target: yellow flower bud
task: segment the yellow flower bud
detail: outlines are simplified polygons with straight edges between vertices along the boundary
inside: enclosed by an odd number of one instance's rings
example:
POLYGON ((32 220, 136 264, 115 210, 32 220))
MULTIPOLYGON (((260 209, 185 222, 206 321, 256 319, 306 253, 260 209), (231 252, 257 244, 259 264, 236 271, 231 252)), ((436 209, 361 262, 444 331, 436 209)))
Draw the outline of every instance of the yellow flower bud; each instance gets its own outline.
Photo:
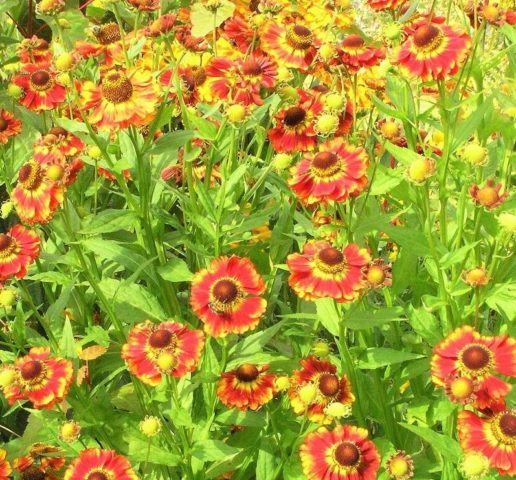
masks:
POLYGON ((55 165, 50 165, 47 169, 47 176, 50 180, 57 181, 61 180, 64 176, 65 173, 64 169, 61 165, 53 164, 55 165))
POLYGON ((0 305, 5 308, 12 307, 17 300, 17 293, 16 289, 9 287, 7 287, 0 290, 0 305))
POLYGON ((285 376, 281 376, 276 378, 275 383, 276 388, 278 391, 282 391, 287 390, 290 386, 290 382, 289 377, 285 376))
POLYGON ((146 416, 145 419, 140 422, 139 426, 140 430, 144 435, 148 437, 152 437, 156 435, 160 432, 161 428, 161 422, 159 418, 154 416, 146 416))
POLYGON ((59 438, 65 442, 70 443, 78 439, 80 434, 81 428, 80 424, 75 421, 68 421, 61 425, 59 432, 59 438))
POLYGON ((174 367, 176 363, 176 360, 173 354, 166 352, 164 352, 159 355, 157 359, 157 363, 160 369, 164 371, 167 371, 174 367))
POLYGON ((317 389, 315 385, 314 385, 310 383, 305 385, 299 389, 299 396, 301 400, 304 404, 308 405, 312 403, 316 397, 317 393, 317 389))
POLYGON ((345 418, 350 416, 352 412, 352 407, 348 404, 344 404, 340 402, 333 402, 326 407, 324 411, 326 415, 336 418, 345 418))
POLYGON ((324 100, 325 106, 329 108, 332 111, 341 111, 345 108, 346 100, 344 96, 340 94, 336 93, 329 93, 324 100))
POLYGON ((330 114, 325 114, 323 113, 317 117, 315 125, 315 129, 317 133, 324 136, 329 135, 333 133, 337 130, 339 123, 339 119, 336 115, 330 114))
POLYGON ((334 45, 329 43, 325 43, 320 47, 319 52, 320 57, 324 60, 327 61, 332 58, 335 54, 335 47, 334 45))
POLYGON ((244 106, 240 104, 230 105, 226 110, 226 115, 228 119, 231 123, 239 123, 244 121, 246 117, 246 110, 244 106))
POLYGON ((14 369, 12 368, 7 368, 5 369, 0 371, 0 388, 5 388, 10 386, 15 381, 16 377, 16 373, 14 369))
POLYGON ((397 23, 388 23, 384 28, 383 33, 386 38, 390 40, 395 40, 399 38, 400 38, 401 30, 400 25, 397 23))
POLYGON ((427 158, 421 158, 414 161, 409 167, 408 171, 408 175, 409 179, 416 183, 422 183, 434 174, 436 167, 434 160, 427 158))
POLYGON ((314 343, 312 347, 312 352, 317 356, 323 358, 328 356, 330 352, 330 349, 329 344, 322 340, 319 340, 314 343))
POLYGON ((470 143, 463 148, 460 155, 462 159, 476 166, 480 166, 485 164, 487 159, 487 149, 476 143, 470 143))
POLYGON ((508 212, 502 212, 498 217, 498 221, 500 225, 501 228, 510 233, 512 233, 516 232, 516 215, 512 214, 508 212))
POLYGON ((292 160, 292 156, 288 154, 282 153, 278 153, 273 157, 272 162, 273 166, 276 171, 281 171, 288 167, 290 164, 292 160))
POLYGON ((293 77, 292 73, 289 68, 283 66, 279 66, 277 71, 278 73, 278 81, 281 82, 286 82, 290 81, 293 77))
POLYGON ((54 62, 57 69, 61 71, 67 71, 72 69, 75 64, 75 60, 72 54, 67 52, 60 54, 57 58, 56 58, 54 62))
POLYGON ((485 286, 489 280, 487 273, 484 268, 478 267, 471 269, 463 272, 462 277, 465 282, 469 285, 473 287, 485 286))
POLYGON ((380 130, 383 136, 387 139, 392 139, 398 136, 400 132, 400 130, 398 124, 394 121, 386 121, 381 125, 380 130))
POLYGON ((91 146, 88 150, 88 155, 92 158, 97 160, 101 158, 102 154, 102 153, 99 147, 95 146, 91 146))
POLYGON ((7 201, 3 203, 0 208, 1 213, 1 217, 4 219, 6 219, 12 211, 13 209, 13 204, 11 201, 7 201))
POLYGON ((481 479, 483 477, 488 474, 490 466, 489 465, 489 460, 485 456, 480 453, 476 452, 472 452, 464 455, 459 464, 459 470, 462 474, 462 475, 468 479, 473 480, 481 479))
POLYGON ((72 80, 69 74, 64 72, 59 74, 58 74, 56 78, 59 83, 64 86, 70 86, 72 82, 72 80))
POLYGON ((13 98, 16 99, 20 98, 22 96, 23 92, 22 88, 15 84, 11 83, 10 83, 7 88, 8 95, 13 98))

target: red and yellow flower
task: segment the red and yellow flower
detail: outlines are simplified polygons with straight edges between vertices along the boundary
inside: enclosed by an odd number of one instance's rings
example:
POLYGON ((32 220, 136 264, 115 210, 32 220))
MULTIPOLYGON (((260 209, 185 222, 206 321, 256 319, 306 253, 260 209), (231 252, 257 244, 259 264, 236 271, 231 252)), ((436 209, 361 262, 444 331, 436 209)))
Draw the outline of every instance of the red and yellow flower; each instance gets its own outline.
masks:
POLYGON ((49 64, 42 63, 40 64, 26 64, 22 66, 20 73, 13 77, 12 82, 24 90, 19 101, 25 107, 30 110, 38 111, 51 110, 61 105, 66 100, 66 90, 64 86, 60 84, 53 69, 49 64))
POLYGON ((206 74, 211 78, 210 85, 217 96, 222 99, 229 99, 233 102, 248 105, 254 104, 258 105, 262 105, 263 101, 260 95, 261 89, 269 89, 273 88, 276 82, 277 72, 277 68, 275 64, 269 57, 263 55, 253 54, 246 58, 240 58, 233 60, 226 58, 212 58, 206 69, 206 74))
POLYGON ((379 64, 384 57, 385 59, 385 54, 382 49, 367 45, 362 37, 357 34, 349 34, 339 44, 337 47, 337 53, 341 64, 345 65, 347 70, 351 74, 355 74, 362 68, 367 68, 379 64))
POLYGON ((317 53, 316 47, 318 44, 318 40, 310 29, 303 25, 296 24, 286 25, 282 25, 272 21, 267 21, 259 28, 259 34, 261 45, 261 49, 271 55, 279 65, 304 71, 308 69, 312 63, 317 53))
POLYGON ((369 288, 379 288, 392 285, 392 280, 391 265, 386 263, 383 259, 374 259, 367 268, 365 274, 366 278, 369 288))
POLYGON ((354 196, 359 194, 367 183, 366 173, 369 161, 366 153, 363 149, 350 146, 342 138, 338 137, 320 144, 316 154, 306 154, 302 160, 291 169, 289 184, 300 200, 309 205, 320 203, 325 203, 331 200, 339 202, 345 201, 350 195, 354 196))
POLYGON ((10 228, 8 232, 0 234, 0 283, 11 277, 22 278, 26 275, 28 268, 39 255, 40 249, 40 239, 36 233, 18 224, 10 228))
POLYGON ((51 356, 49 347, 35 347, 30 349, 29 354, 16 360, 14 366, 16 377, 13 383, 3 388, 3 392, 10 405, 19 400, 31 400, 35 409, 50 409, 65 399, 71 385, 73 377, 73 367, 71 362, 63 358, 51 356))
POLYGON ((28 64, 49 63, 52 58, 52 52, 47 41, 34 35, 30 38, 24 38, 20 43, 17 49, 17 52, 21 62, 28 64))
POLYGON ((20 474, 22 480, 29 479, 61 480, 62 478, 60 471, 65 464, 66 460, 63 454, 63 450, 57 447, 43 443, 35 443, 31 446, 28 454, 18 458, 13 461, 13 469, 20 474))
POLYGON ((2 449, 0 449, 0 480, 9 480, 12 470, 10 464, 7 460, 7 454, 6 450, 2 449))
POLYGON ((103 73, 100 86, 88 80, 82 84, 80 89, 82 108, 90 110, 89 117, 90 122, 100 128, 114 130, 127 127, 131 125, 138 126, 149 124, 154 116, 159 96, 156 84, 150 71, 143 69, 129 69, 125 71, 117 69, 112 69, 103 73))
POLYGON ((129 334, 127 342, 122 349, 122 357, 126 363, 131 373, 137 377, 143 382, 153 386, 158 385, 162 379, 162 375, 171 375, 177 378, 181 377, 195 370, 198 364, 204 343, 204 337, 201 331, 190 329, 186 326, 175 322, 168 321, 157 324, 148 320, 133 327, 129 334))
POLYGON ((21 131, 22 124, 21 121, 14 117, 14 115, 8 111, 0 108, 0 144, 6 144, 10 137, 18 135, 21 131))
POLYGON ((304 90, 298 89, 298 100, 296 105, 280 110, 275 116, 275 126, 268 131, 268 137, 273 147, 276 152, 289 152, 313 150, 317 143, 317 136, 314 119, 323 109, 323 105, 319 98, 310 94, 304 90))
POLYGON ((47 167, 34 161, 30 161, 21 167, 18 174, 18 182, 11 194, 11 199, 18 215, 22 221, 29 224, 46 223, 50 221, 53 215, 64 200, 62 185, 50 179, 47 175, 47 167))
POLYGON ((391 10, 395 10, 406 2, 406 0, 367 0, 367 4, 373 9, 379 11, 391 10))
MULTIPOLYGON (((211 83, 208 78, 205 68, 201 66, 178 67, 177 72, 182 99, 185 104, 195 106, 198 102, 211 103, 213 99, 213 91, 211 83)), ((159 81, 164 88, 169 90, 169 97, 173 99, 177 99, 177 89, 174 83, 174 70, 166 70, 160 77, 159 81)))
POLYGON ((442 341, 434 347, 434 353, 431 363, 431 372, 433 384, 453 391, 452 381, 456 389, 453 396, 467 399, 474 393, 474 405, 480 409, 499 409, 503 404, 503 400, 510 390, 510 385, 494 375, 496 373, 511 377, 516 376, 516 340, 506 335, 501 335, 492 337, 482 336, 470 326, 464 326, 457 329, 442 341), (466 381, 457 382, 457 378, 473 379, 476 383, 471 385, 466 381))
POLYGON ((272 374, 268 373, 269 365, 259 366, 247 363, 245 363, 233 370, 222 373, 217 388, 217 394, 221 402, 229 408, 236 408, 243 411, 250 409, 256 410, 271 400, 276 392, 275 382, 276 376, 272 374))
POLYGON ((303 471, 308 480, 374 480, 380 467, 380 458, 374 443, 368 439, 368 432, 364 429, 349 425, 338 425, 335 429, 329 430, 323 427, 314 432, 307 435, 300 449, 300 454, 303 471))
POLYGON ((216 337, 222 337, 230 333, 243 333, 256 327, 265 311, 267 303, 265 299, 261 297, 265 290, 265 283, 253 264, 249 259, 236 256, 220 257, 212 261, 209 267, 201 270, 195 274, 192 283, 190 302, 192 309, 204 324, 205 331, 210 335, 216 337))
POLYGON ((70 465, 65 472, 63 480, 138 480, 138 477, 127 459, 113 451, 94 448, 82 450, 79 455, 70 465))
POLYGON ((502 183, 495 184, 494 179, 488 179, 486 182, 484 187, 480 188, 477 184, 473 184, 470 189, 470 194, 475 204, 484 207, 489 210, 493 210, 500 206, 508 197, 509 193, 506 191, 501 194, 502 187, 502 183))
POLYGON ((335 365, 326 360, 319 359, 314 356, 311 356, 300 361, 302 368, 293 372, 290 382, 289 396, 291 404, 296 414, 301 415, 306 414, 311 421, 323 424, 330 424, 334 418, 325 411, 328 406, 337 402, 341 404, 350 406, 354 402, 355 398, 351 390, 351 385, 346 375, 339 377, 335 365), (314 385, 316 393, 309 403, 305 402, 299 392, 307 385, 314 385))
POLYGON ((390 456, 387 461, 385 467, 386 470, 392 480, 407 480, 411 479, 414 475, 414 463, 412 457, 402 450, 399 450, 390 456))
POLYGON ((119 64, 123 63, 124 57, 121 32, 117 22, 109 22, 102 25, 95 25, 91 31, 91 35, 94 37, 94 41, 77 41, 75 45, 75 49, 78 54, 84 58, 97 57, 103 56, 103 64, 110 66, 116 63, 119 64))
POLYGON ((350 302, 357 298, 366 286, 366 282, 363 271, 370 261, 370 256, 366 249, 361 249, 357 244, 351 244, 342 249, 337 248, 325 241, 310 241, 305 244, 302 253, 295 253, 287 256, 287 264, 290 271, 289 284, 300 298, 311 301, 321 298, 332 297, 338 302, 350 302))
POLYGON ((473 452, 482 454, 488 459, 491 466, 497 469, 501 475, 505 475, 512 476, 516 475, 516 409, 512 409, 501 411, 490 417, 481 417, 471 411, 465 410, 459 413, 457 425, 458 434, 461 446, 468 453, 473 452))
POLYGON ((437 80, 444 80, 447 76, 451 76, 456 74, 467 57, 471 46, 471 39, 466 32, 448 25, 435 23, 426 19, 422 19, 411 26, 413 32, 401 46, 396 54, 394 62, 400 65, 403 71, 412 76, 420 78, 424 81, 437 80))

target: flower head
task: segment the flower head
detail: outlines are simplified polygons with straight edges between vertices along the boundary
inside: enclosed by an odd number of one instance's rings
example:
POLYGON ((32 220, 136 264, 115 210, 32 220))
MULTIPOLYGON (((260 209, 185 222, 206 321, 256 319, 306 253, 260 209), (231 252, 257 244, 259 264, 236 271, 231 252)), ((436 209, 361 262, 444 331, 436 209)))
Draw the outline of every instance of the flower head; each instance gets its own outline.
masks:
POLYGON ((507 191, 501 194, 502 187, 502 183, 495 184, 494 179, 488 179, 485 183, 484 187, 480 187, 475 184, 470 188, 470 194, 475 204, 483 207, 489 210, 493 210, 500 206, 508 197, 509 193, 507 191))
POLYGON ((138 477, 134 471, 126 458, 111 450, 106 450, 92 448, 83 450, 75 460, 70 465, 65 472, 63 480, 138 480, 138 477))
POLYGON ((21 131, 22 124, 21 121, 14 117, 14 115, 6 110, 0 108, 0 144, 5 144, 8 142, 9 138, 18 135, 21 131))
POLYGON ((22 278, 26 275, 29 265, 39 256, 40 248, 40 240, 37 234, 33 231, 27 229, 21 225, 15 225, 7 232, 0 235, 0 282, 12 277, 22 278))

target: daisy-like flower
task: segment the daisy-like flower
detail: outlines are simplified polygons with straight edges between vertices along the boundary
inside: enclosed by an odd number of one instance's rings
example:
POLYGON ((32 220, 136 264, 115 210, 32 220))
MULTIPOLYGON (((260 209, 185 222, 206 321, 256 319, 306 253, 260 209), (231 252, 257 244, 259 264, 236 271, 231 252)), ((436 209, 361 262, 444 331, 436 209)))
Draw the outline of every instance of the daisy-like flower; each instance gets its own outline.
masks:
POLYGON ((134 326, 130 332, 126 343, 122 349, 122 356, 132 374, 139 378, 142 382, 155 386, 160 383, 163 375, 171 375, 177 378, 181 377, 190 372, 194 371, 198 364, 204 343, 204 336, 200 330, 190 330, 187 326, 171 321, 156 324, 148 320, 134 326))
POLYGON ((464 382, 456 385, 455 396, 466 398, 475 392, 475 406, 480 409, 490 408, 499 406, 510 389, 510 385, 493 374, 497 373, 511 377, 516 376, 516 341, 506 335, 491 337, 482 336, 470 326, 464 326, 457 329, 442 341, 434 347, 434 353, 431 363, 431 372, 432 380, 436 386, 451 389, 450 381, 455 381, 456 377, 464 377, 478 382, 478 386, 473 385, 469 386, 464 382))
POLYGON ((0 449, 0 480, 9 480, 9 477, 12 471, 10 464, 7 460, 7 454, 6 450, 2 449, 0 449))
POLYGON ((275 383, 276 376, 272 374, 267 373, 269 365, 259 366, 246 363, 233 370, 222 373, 217 388, 217 395, 222 403, 229 408, 236 408, 243 411, 250 409, 255 410, 272 400, 276 390, 275 383))
POLYGON ((236 256, 227 257, 223 256, 213 260, 207 269, 203 269, 196 273, 192 280, 190 303, 194 312, 203 322, 206 333, 215 337, 222 337, 230 333, 243 333, 256 327, 265 311, 267 303, 265 299, 261 297, 265 290, 265 284, 263 279, 249 259, 236 256))
POLYGON ((165 34, 171 31, 174 27, 176 20, 176 15, 172 14, 166 14, 161 16, 144 29, 143 32, 146 36, 151 37, 157 37, 161 35, 165 34))
MULTIPOLYGON (((211 83, 209 83, 205 68, 201 66, 178 67, 177 73, 179 80, 182 98, 185 104, 195 106, 198 102, 211 103, 213 97, 213 93, 211 83)), ((176 88, 174 82, 174 70, 166 70, 160 77, 159 82, 165 89, 169 89, 169 97, 173 99, 177 99, 176 88)))
POLYGON ((375 47, 366 45, 364 40, 360 35, 354 34, 349 34, 339 44, 337 47, 337 53, 341 63, 346 66, 349 73, 354 74, 364 67, 371 67, 380 63, 383 58, 385 58, 385 54, 383 50, 375 47))
POLYGON ((28 267, 38 257, 40 250, 40 239, 36 233, 18 224, 10 228, 8 232, 0 234, 0 283, 11 277, 22 278, 26 275, 28 267))
POLYGON ((254 54, 245 59, 241 58, 233 60, 225 58, 215 58, 211 60, 206 70, 206 74, 211 78, 210 85, 218 97, 222 99, 229 99, 236 103, 262 105, 263 101, 260 95, 261 89, 269 89, 273 88, 276 82, 277 70, 275 63, 269 58, 263 55, 254 54))
POLYGON ((65 472, 63 480, 138 480, 138 477, 127 459, 111 450, 105 450, 94 448, 90 448, 81 451, 79 455, 70 465, 65 472))
POLYGON ((329 430, 323 427, 314 432, 307 435, 300 449, 300 454, 303 471, 308 480, 375 480, 380 464, 380 458, 374 443, 368 439, 368 432, 364 429, 349 425, 338 425, 335 429, 329 430))
POLYGON ((494 179, 488 179, 485 183, 485 187, 480 187, 474 183, 469 191, 474 202, 479 206, 481 206, 489 210, 493 210, 500 206, 508 197, 509 193, 507 191, 501 194, 502 187, 502 183, 495 184, 494 179))
POLYGON ((354 10, 350 2, 339 0, 333 0, 322 2, 315 0, 302 0, 297 3, 297 7, 308 27, 318 34, 322 37, 331 29, 347 30, 352 26, 354 17, 354 10))
POLYGON ((350 383, 346 375, 339 378, 336 367, 330 361, 318 359, 314 355, 300 361, 302 368, 293 372, 290 383, 289 396, 291 404, 296 414, 301 415, 307 414, 308 418, 312 421, 323 424, 328 424, 333 421, 333 417, 327 413, 327 407, 337 402, 343 405, 351 406, 355 398, 352 392, 350 383), (307 385, 314 385, 316 394, 308 405, 300 395, 300 391, 307 385))
POLYGON ((315 118, 323 109, 323 105, 320 99, 303 90, 298 89, 298 102, 293 106, 280 110, 275 116, 275 126, 268 131, 268 137, 275 151, 288 153, 289 152, 313 150, 317 143, 317 134, 315 130, 315 118))
POLYGON ((306 154, 302 160, 290 170, 289 184, 300 200, 309 205, 320 203, 325 203, 331 200, 343 203, 351 195, 358 195, 363 189, 367 183, 366 173, 369 161, 366 153, 363 149, 350 146, 341 137, 326 141, 319 146, 319 151, 315 154, 306 154))
POLYGON ((102 25, 96 25, 91 29, 92 41, 77 41, 75 44, 75 49, 78 54, 85 58, 95 57, 96 58, 103 56, 103 64, 110 66, 116 63, 123 63, 124 55, 123 50, 123 46, 121 41, 122 37, 119 26, 116 22, 109 22, 102 25))
POLYGON ((391 455, 388 459, 385 467, 387 472, 392 480, 407 480, 411 479, 414 475, 414 464, 413 460, 410 455, 406 454, 403 450, 400 450, 391 455))
POLYGON ((336 248, 326 241, 310 241, 305 244, 302 253, 295 253, 287 256, 287 264, 290 271, 289 284, 298 296, 309 301, 329 297, 333 298, 338 302, 349 302, 357 298, 366 285, 363 270, 370 261, 370 256, 366 249, 361 249, 357 244, 351 244, 342 249, 336 248))
POLYGON ((59 473, 66 461, 63 455, 63 450, 58 447, 39 442, 31 445, 30 449, 28 454, 18 458, 13 461, 13 469, 20 474, 22 480, 42 479, 49 480, 61 480, 63 475, 59 473))
POLYGON ((0 144, 6 144, 10 137, 18 135, 21 131, 22 124, 21 121, 14 117, 14 115, 6 110, 0 108, 0 144))
POLYGON ((140 11, 149 12, 159 10, 161 4, 160 0, 127 0, 129 4, 135 8, 140 11))
POLYGON ((407 0, 367 0, 367 4, 373 9, 377 11, 394 10, 404 4, 407 0))
POLYGON ((374 259, 367 268, 366 273, 365 272, 367 283, 370 288, 380 288, 386 286, 391 286, 392 282, 391 265, 386 263, 383 259, 374 259))
POLYGON ((52 52, 49 47, 49 42, 34 35, 30 38, 26 38, 21 41, 18 47, 17 52, 21 62, 29 64, 46 63, 50 62, 52 58, 52 52))
POLYGON ((131 125, 138 126, 145 125, 152 122, 159 96, 153 77, 150 71, 143 69, 131 69, 126 71, 111 69, 104 73, 101 78, 101 84, 97 85, 90 81, 84 82, 81 86, 81 96, 82 108, 90 110, 89 119, 91 123, 102 129, 109 129, 114 130, 127 127, 131 125))
POLYGON ((471 44, 471 39, 467 33, 445 24, 438 24, 425 19, 412 26, 413 32, 401 46, 396 54, 394 62, 400 65, 403 71, 412 76, 420 78, 424 81, 437 80, 444 80, 447 76, 451 76, 456 74, 467 57, 471 44))
POLYGON ((316 48, 318 41, 311 30, 304 25, 294 24, 285 26, 272 21, 267 21, 260 27, 259 34, 261 45, 261 49, 271 55, 276 61, 280 65, 305 71, 312 64, 317 52, 316 48))
POLYGON ((71 362, 63 358, 51 356, 49 347, 35 347, 30 349, 29 354, 16 360, 14 366, 17 375, 14 382, 4 388, 3 392, 10 405, 19 400, 30 400, 36 409, 50 409, 65 399, 71 385, 73 377, 73 367, 71 362))
POLYGON ((466 453, 478 453, 483 455, 488 459, 491 466, 497 469, 500 474, 512 476, 516 475, 516 409, 512 409, 501 411, 490 417, 481 417, 473 412, 466 410, 459 412, 457 426, 458 434, 461 446, 466 453))
POLYGON ((236 46, 241 53, 247 53, 252 45, 255 31, 242 15, 236 14, 224 22, 223 29, 226 36, 229 41, 236 46))
POLYGON ((50 221, 53 215, 64 199, 62 187, 56 182, 49 179, 46 166, 30 161, 21 167, 18 174, 18 183, 11 193, 11 199, 18 215, 22 221, 29 224, 46 223, 50 221))
POLYGON ((23 89, 23 93, 19 100, 21 104, 30 110, 38 111, 53 110, 64 102, 66 98, 66 90, 64 86, 59 83, 53 70, 49 64, 24 64, 21 69, 20 73, 13 77, 12 82, 23 89))

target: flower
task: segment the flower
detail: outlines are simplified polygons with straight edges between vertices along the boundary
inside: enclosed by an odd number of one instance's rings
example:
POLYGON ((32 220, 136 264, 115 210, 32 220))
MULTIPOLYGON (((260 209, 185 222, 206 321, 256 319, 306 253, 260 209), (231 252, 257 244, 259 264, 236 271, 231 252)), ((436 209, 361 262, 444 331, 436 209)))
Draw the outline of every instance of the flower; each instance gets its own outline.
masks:
POLYGON ((38 257, 40 250, 40 239, 36 233, 18 224, 14 226, 6 233, 0 234, 0 283, 11 277, 22 278, 26 275, 29 265, 38 257))
POLYGON ((265 290, 265 284, 250 259, 234 256, 228 257, 220 257, 212 261, 209 267, 198 272, 193 276, 190 303, 193 311, 204 324, 205 331, 210 335, 216 337, 221 337, 231 333, 242 333, 256 327, 266 308, 267 303, 265 299, 261 297, 265 290))
POLYGON ((11 406, 17 400, 31 400, 35 409, 51 409, 55 405, 63 401, 68 393, 73 377, 73 367, 71 362, 63 358, 51 356, 49 347, 33 347, 27 355, 16 360, 14 366, 16 377, 12 383, 3 389, 4 395, 11 406))
POLYGON ((392 282, 391 265, 385 263, 384 259, 374 259, 368 266, 365 274, 368 285, 371 288, 380 288, 386 286, 391 286, 392 282))
POLYGON ((342 249, 332 246, 328 241, 308 241, 303 248, 303 253, 295 253, 287 256, 287 264, 290 271, 289 284, 298 296, 306 300, 312 301, 319 298, 333 298, 340 302, 349 302, 354 300, 366 286, 363 269, 370 262, 370 257, 366 250, 355 244, 351 244, 342 249))
POLYGON ((6 459, 7 455, 7 454, 6 450, 0 448, 0 480, 9 480, 9 477, 12 471, 10 464, 6 459))
POLYGON ((140 11, 150 12, 151 11, 159 10, 161 4, 160 0, 127 0, 129 4, 135 8, 140 11))
POLYGON ((306 414, 311 421, 323 424, 328 424, 333 421, 333 417, 325 409, 330 405, 337 402, 344 405, 351 405, 355 399, 354 395, 351 391, 351 385, 346 375, 339 378, 336 367, 330 361, 319 359, 313 355, 299 361, 302 368, 293 372, 291 379, 289 393, 290 403, 296 414, 302 415, 306 414), (314 394, 312 398, 303 398, 300 394, 300 390, 307 386, 311 386, 314 390, 314 394))
POLYGON ((466 453, 476 453, 484 455, 488 460, 491 466, 497 469, 500 474, 512 476, 516 475, 516 409, 512 409, 502 411, 490 417, 480 417, 476 413, 466 410, 460 412, 458 416, 457 427, 460 444, 466 453))
POLYGON ((394 10, 401 6, 407 0, 367 0, 367 4, 373 9, 377 11, 394 10))
POLYGON ((52 52, 49 47, 49 43, 45 40, 37 37, 34 35, 30 38, 24 38, 17 47, 18 55, 23 63, 30 64, 49 63, 52 57, 52 52))
POLYGON ((478 166, 484 165, 487 161, 488 155, 487 149, 476 143, 468 143, 460 152, 460 157, 473 165, 478 166))
POLYGON ((479 389, 477 378, 470 378, 459 375, 450 375, 445 381, 444 391, 451 402, 463 405, 473 404, 477 397, 477 393, 479 389))
POLYGON ((489 460, 483 455, 479 453, 475 452, 466 453, 460 461, 458 468, 461 474, 468 480, 480 480, 486 476, 489 472, 489 460))
POLYGON ((256 410, 271 400, 276 392, 275 375, 268 373, 269 365, 259 366, 247 363, 245 363, 233 370, 222 373, 217 388, 217 395, 221 402, 229 408, 236 408, 240 410, 245 411, 249 409, 256 410))
POLYGON ((277 63, 287 67, 299 69, 303 71, 308 69, 315 57, 318 41, 310 29, 302 25, 296 24, 285 26, 278 24, 273 21, 267 21, 259 28, 259 36, 262 50, 268 53, 275 59, 277 63))
POLYGON ((322 110, 323 106, 321 101, 304 90, 297 89, 298 100, 296 105, 280 110, 275 116, 275 126, 268 131, 268 137, 275 151, 285 153, 297 151, 302 151, 313 150, 317 142, 314 119, 322 110))
MULTIPOLYGON (((478 382, 478 388, 473 389, 476 395, 475 406, 480 409, 491 408, 496 408, 503 403, 503 399, 510 389, 510 385, 493 374, 497 373, 511 377, 516 376, 516 340, 506 335, 501 335, 493 337, 482 336, 471 327, 466 325, 458 328, 434 347, 434 353, 431 363, 431 377, 434 384, 440 387, 445 387, 454 376, 472 379, 478 382)), ((466 389, 466 384, 462 382, 459 396, 467 398, 471 393, 466 389)))
POLYGON ((461 275, 465 283, 473 287, 479 287, 487 285, 489 281, 489 277, 485 269, 481 267, 477 267, 464 271, 461 275))
POLYGON ((38 111, 51 110, 57 107, 66 100, 66 91, 64 86, 59 83, 51 66, 45 63, 40 64, 24 64, 21 69, 20 73, 13 78, 12 82, 23 89, 23 94, 19 101, 24 106, 30 110, 38 111))
POLYGON ((290 170, 289 185, 300 200, 309 205, 320 203, 326 203, 331 200, 339 202, 345 201, 350 195, 355 196, 361 192, 367 183, 366 173, 369 161, 366 152, 361 148, 356 148, 346 143, 343 139, 339 137, 325 142, 319 145, 319 151, 315 154, 305 154, 304 158, 290 170))
POLYGON ((82 84, 80 89, 82 108, 86 110, 90 110, 89 119, 91 123, 102 129, 110 129, 114 130, 127 127, 131 125, 137 126, 149 124, 153 118, 159 97, 157 87, 150 71, 137 68, 125 70, 110 69, 102 75, 101 85, 97 85, 90 81, 86 81, 82 84))
POLYGON ((8 142, 9 138, 18 135, 21 131, 22 124, 21 121, 14 117, 14 115, 6 110, 0 108, 0 144, 5 144, 8 142))
POLYGON ((156 324, 148 320, 134 326, 128 335, 127 342, 122 349, 122 358, 126 363, 131 373, 137 377, 143 382, 153 386, 159 385, 163 374, 170 375, 179 378, 190 372, 194 371, 198 364, 202 349, 204 345, 204 337, 201 331, 190 329, 186 326, 175 322, 169 321, 156 324))
POLYGON ((55 480, 63 479, 59 472, 67 461, 63 455, 63 450, 58 447, 42 443, 33 443, 27 455, 17 458, 13 462, 13 469, 19 473, 22 480, 42 479, 55 480))
POLYGON ((339 425, 330 431, 323 427, 314 432, 307 435, 300 449, 300 454, 303 471, 309 480, 368 480, 375 480, 380 464, 380 457, 373 442, 367 439, 367 430, 349 425, 339 425))
POLYGON ((11 199, 18 215, 22 221, 29 224, 46 223, 52 219, 53 215, 64 199, 62 186, 57 182, 50 179, 47 174, 47 167, 32 160, 21 167, 18 173, 18 183, 11 193, 11 199))
POLYGON ((498 217, 498 222, 501 228, 507 232, 512 233, 516 232, 516 215, 513 214, 509 212, 501 212, 498 217))
POLYGON ((63 441, 69 443, 73 442, 78 439, 80 434, 81 428, 80 424, 75 421, 71 420, 64 423, 60 426, 59 433, 59 438, 63 441))
POLYGON ((419 77, 424 81, 437 80, 443 80, 448 76, 455 75, 467 57, 471 46, 471 39, 466 32, 444 24, 436 24, 424 19, 412 25, 413 32, 401 46, 395 56, 394 63, 399 64, 404 72, 412 76, 419 77))
POLYGON ((495 184, 494 179, 488 179, 485 184, 485 186, 481 188, 477 185, 473 184, 469 191, 474 203, 489 210, 493 210, 500 206, 505 201, 509 195, 507 191, 501 194, 502 185, 501 183, 495 184))
POLYGON ((349 34, 337 45, 337 54, 339 58, 339 62, 346 66, 347 69, 350 74, 355 74, 362 68, 367 68, 379 64, 381 60, 385 57, 383 50, 381 49, 366 45, 364 40, 360 35, 354 34, 349 34))
POLYGON ((64 476, 64 480, 109 480, 113 479, 120 480, 139 480, 127 459, 114 451, 95 448, 89 448, 81 451, 79 455, 70 465, 65 472, 64 476))
POLYGON ((400 450, 391 455, 388 459, 386 463, 386 469, 389 475, 392 480, 408 480, 414 476, 414 470, 413 461, 410 455, 406 454, 404 451, 400 450))
POLYGON ((158 417, 154 416, 146 416, 144 420, 139 423, 139 429, 145 436, 150 437, 156 436, 161 430, 162 426, 161 421, 158 417))
POLYGON ((419 184, 423 183, 434 174, 437 168, 436 162, 432 158, 426 157, 421 157, 412 161, 407 170, 407 174, 409 179, 413 182, 419 184))

